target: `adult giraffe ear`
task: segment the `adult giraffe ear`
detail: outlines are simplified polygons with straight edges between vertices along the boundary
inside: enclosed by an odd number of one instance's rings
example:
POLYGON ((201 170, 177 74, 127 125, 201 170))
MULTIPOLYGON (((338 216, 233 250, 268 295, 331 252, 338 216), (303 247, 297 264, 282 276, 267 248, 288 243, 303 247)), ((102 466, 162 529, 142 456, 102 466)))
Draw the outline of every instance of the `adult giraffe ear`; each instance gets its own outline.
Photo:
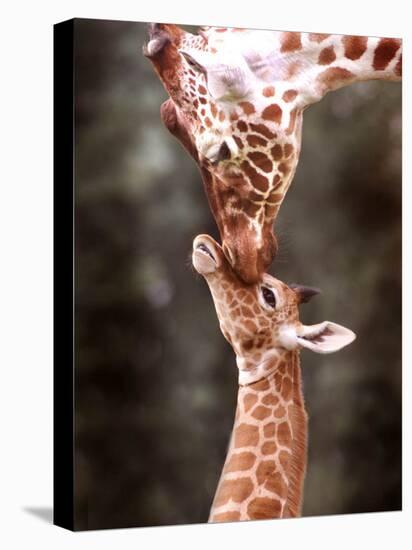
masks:
POLYGON ((309 302, 311 298, 321 293, 321 291, 319 288, 311 287, 295 284, 290 284, 289 287, 298 295, 298 299, 299 303, 305 303, 309 302))
POLYGON ((325 354, 335 352, 348 345, 355 340, 356 336, 352 331, 338 324, 327 321, 323 321, 325 322, 309 326, 302 325, 296 330, 297 342, 298 344, 317 353, 325 354))
POLYGON ((221 59, 216 55, 201 50, 189 49, 179 49, 179 53, 183 56, 192 69, 205 75, 209 92, 214 99, 219 99, 224 97, 227 99, 237 99, 245 97, 251 88, 250 71, 243 57, 236 55, 233 60, 228 53, 221 59))

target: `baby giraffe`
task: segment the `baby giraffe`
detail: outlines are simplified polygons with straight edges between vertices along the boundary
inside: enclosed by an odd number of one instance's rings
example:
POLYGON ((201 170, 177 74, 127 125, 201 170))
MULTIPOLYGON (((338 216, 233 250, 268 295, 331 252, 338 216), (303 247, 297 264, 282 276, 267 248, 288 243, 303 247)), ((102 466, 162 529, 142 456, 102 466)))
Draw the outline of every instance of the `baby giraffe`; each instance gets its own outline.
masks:
POLYGON ((208 235, 200 235, 194 239, 192 261, 197 272, 204 276, 210 288, 223 335, 233 347, 239 372, 239 387, 236 414, 229 449, 210 513, 209 522, 295 517, 300 515, 307 458, 307 415, 303 401, 299 355, 300 348, 304 347, 319 353, 332 353, 351 343, 356 337, 352 331, 329 321, 310 326, 299 323, 298 304, 308 301, 318 290, 296 285, 287 285, 266 273, 258 284, 247 285, 235 274, 218 243, 208 235))

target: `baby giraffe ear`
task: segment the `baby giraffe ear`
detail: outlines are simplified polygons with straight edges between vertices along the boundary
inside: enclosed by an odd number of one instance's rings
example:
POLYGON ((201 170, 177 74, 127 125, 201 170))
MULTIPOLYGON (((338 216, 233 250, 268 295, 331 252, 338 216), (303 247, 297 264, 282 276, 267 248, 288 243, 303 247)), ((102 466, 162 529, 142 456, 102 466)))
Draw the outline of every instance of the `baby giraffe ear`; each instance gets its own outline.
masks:
POLYGON ((311 287, 295 284, 290 284, 289 286, 298 296, 299 303, 305 303, 309 302, 312 297, 317 295, 321 293, 321 290, 318 288, 311 287))
POLYGON ((355 340, 356 336, 352 331, 342 326, 332 322, 326 321, 322 323, 309 326, 301 325, 297 331, 297 338, 298 344, 315 352, 323 354, 331 353, 335 352, 348 345, 355 340))

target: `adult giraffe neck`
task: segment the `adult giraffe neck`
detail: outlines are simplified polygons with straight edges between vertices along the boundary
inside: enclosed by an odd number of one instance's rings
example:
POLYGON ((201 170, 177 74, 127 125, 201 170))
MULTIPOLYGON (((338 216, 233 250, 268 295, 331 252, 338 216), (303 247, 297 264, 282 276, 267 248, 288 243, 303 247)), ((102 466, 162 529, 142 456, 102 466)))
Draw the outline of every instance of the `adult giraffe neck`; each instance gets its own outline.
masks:
POLYGON ((239 386, 236 414, 229 448, 208 521, 213 522, 292 517, 299 515, 301 506, 303 483, 306 466, 307 417, 302 396, 301 377, 298 351, 286 351, 276 360, 277 366, 266 378, 247 385, 239 386))

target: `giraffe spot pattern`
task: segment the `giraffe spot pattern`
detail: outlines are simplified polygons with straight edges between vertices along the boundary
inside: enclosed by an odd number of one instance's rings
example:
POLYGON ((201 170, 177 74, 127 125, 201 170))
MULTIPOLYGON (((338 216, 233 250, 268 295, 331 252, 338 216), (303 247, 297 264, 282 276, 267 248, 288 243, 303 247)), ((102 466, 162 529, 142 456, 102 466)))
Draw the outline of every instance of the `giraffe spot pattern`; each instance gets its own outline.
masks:
POLYGON ((267 178, 258 173, 250 164, 248 161, 243 161, 241 164, 241 168, 246 174, 249 178, 251 182, 254 187, 262 191, 267 191, 269 183, 267 178))
POLYGON ((242 109, 246 115, 250 115, 254 113, 255 113, 255 108, 253 104, 249 102, 240 102, 239 105, 242 109))
POLYGON ((312 41, 319 43, 323 41, 329 37, 330 35, 331 34, 319 33, 310 33, 309 36, 309 40, 312 41))
POLYGON ((246 412, 248 412, 253 406, 257 401, 257 399, 258 399, 256 395, 252 393, 247 393, 249 394, 246 394, 243 400, 245 413, 246 412))
POLYGON ((253 410, 252 415, 255 419, 262 420, 270 416, 271 412, 272 412, 270 408, 263 406, 258 406, 253 410))
POLYGON ((276 423, 272 422, 271 422, 267 424, 266 424, 263 429, 265 438, 272 438, 275 436, 276 428, 276 423))
POLYGON ((277 144, 272 147, 271 152, 272 157, 275 161, 279 161, 283 156, 282 146, 279 144, 277 144))
POLYGON ((281 405, 280 404, 274 412, 274 415, 276 418, 280 418, 284 417, 286 413, 286 409, 281 405))
POLYGON ((214 506, 218 507, 224 504, 230 500, 238 503, 242 502, 249 497, 253 490, 253 483, 249 477, 241 477, 234 480, 224 480, 220 486, 218 490, 214 504, 214 506))
POLYGON ((252 135, 248 135, 246 139, 249 146, 253 148, 255 148, 259 146, 266 147, 268 142, 263 138, 262 137, 251 134, 252 135))
POLYGON ((263 87, 262 93, 264 97, 271 97, 275 95, 275 88, 272 86, 268 86, 264 88, 263 87))
POLYGON ((283 422, 278 425, 277 430, 277 440, 280 445, 284 446, 288 446, 291 444, 292 436, 289 426, 288 422, 283 422))
POLYGON ((234 444, 235 448, 239 448, 249 446, 256 446, 259 440, 259 431, 258 427, 250 424, 243 423, 238 426, 235 431, 234 438, 234 444))
POLYGON ((382 70, 386 69, 390 62, 394 57, 396 53, 400 47, 400 41, 395 39, 387 38, 382 38, 379 42, 377 47, 374 53, 373 66, 374 70, 382 70))
POLYGON ((255 132, 262 135, 268 139, 271 140, 271 139, 275 139, 277 136, 277 134, 272 132, 265 124, 261 123, 257 124, 253 123, 250 123, 250 127, 251 131, 255 132))
POLYGON ((344 54, 348 59, 355 60, 359 59, 367 49, 367 44, 368 38, 360 36, 344 36, 342 41, 344 48, 344 54))
POLYGON ((266 441, 262 446, 262 454, 265 455, 274 455, 276 451, 277 447, 275 442, 273 441, 266 441))
POLYGON ((335 61, 336 57, 336 56, 333 45, 329 47, 325 48, 320 52, 318 60, 318 64, 323 65, 327 65, 335 61))
POLYGON ((266 154, 259 152, 251 152, 248 154, 248 158, 259 168, 263 171, 267 173, 270 173, 273 169, 273 165, 271 161, 269 159, 266 154))
POLYGON ((300 33, 290 32, 282 33, 281 44, 281 48, 280 50, 282 53, 295 51, 300 50, 302 46, 300 33))
POLYGON ((266 395, 262 398, 262 402, 264 405, 275 406, 279 402, 279 398, 275 395, 271 393, 266 395))
POLYGON ((225 472, 233 472, 249 470, 251 468, 252 468, 256 460, 256 455, 250 452, 243 452, 241 453, 233 454, 229 462, 225 467, 225 472))
POLYGON ((281 505, 280 501, 276 499, 272 499, 265 497, 257 497, 251 501, 248 505, 247 510, 248 517, 251 519, 270 519, 279 515, 281 511, 281 505))
POLYGON ((290 90, 285 91, 282 97, 283 101, 287 103, 290 102, 292 102, 296 97, 298 93, 297 90, 290 89, 290 90))
POLYGON ((265 108, 262 112, 262 118, 265 120, 269 120, 274 122, 278 124, 280 124, 282 119, 282 110, 279 105, 274 103, 275 104, 271 104, 265 108))
POLYGON ((228 511, 226 512, 220 513, 218 514, 214 514, 211 519, 212 522, 223 522, 238 521, 240 518, 240 512, 234 511, 228 511))

